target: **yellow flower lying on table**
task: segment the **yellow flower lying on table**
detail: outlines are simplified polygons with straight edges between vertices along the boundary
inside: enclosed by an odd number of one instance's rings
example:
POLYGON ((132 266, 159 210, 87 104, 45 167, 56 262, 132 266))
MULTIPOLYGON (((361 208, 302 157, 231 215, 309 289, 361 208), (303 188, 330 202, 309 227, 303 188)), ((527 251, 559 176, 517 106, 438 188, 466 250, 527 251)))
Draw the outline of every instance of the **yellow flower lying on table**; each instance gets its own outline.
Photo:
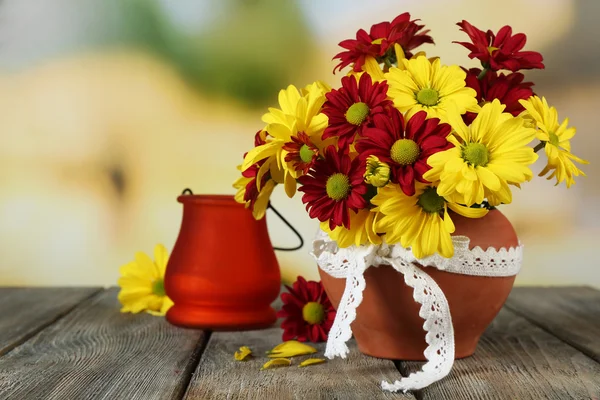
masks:
POLYGON ((126 312, 137 313, 145 311, 153 315, 163 316, 174 303, 166 296, 164 285, 164 279, 168 257, 168 253, 164 245, 160 244, 155 246, 154 253, 155 260, 153 262, 149 256, 142 252, 135 253, 135 260, 123 265, 120 269, 121 276, 117 282, 121 289, 118 295, 118 299, 122 305, 121 312, 126 313, 126 312))

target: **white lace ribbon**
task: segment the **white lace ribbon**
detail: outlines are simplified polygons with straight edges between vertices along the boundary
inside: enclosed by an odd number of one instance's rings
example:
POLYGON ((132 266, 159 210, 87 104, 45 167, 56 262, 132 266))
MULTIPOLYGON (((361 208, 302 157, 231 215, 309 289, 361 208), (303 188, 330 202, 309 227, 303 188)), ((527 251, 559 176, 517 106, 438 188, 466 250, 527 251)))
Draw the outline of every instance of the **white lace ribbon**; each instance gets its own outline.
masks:
POLYGON ((444 258, 437 254, 423 259, 417 259, 410 250, 397 245, 375 245, 341 248, 320 230, 313 242, 313 255, 321 269, 333 277, 346 279, 346 284, 326 346, 325 356, 331 359, 337 356, 345 358, 349 351, 346 342, 352 337, 351 324, 356 319, 356 310, 362 301, 363 292, 366 285, 364 273, 367 268, 382 265, 390 265, 404 276, 405 283, 412 288, 414 300, 421 305, 419 315, 424 320, 425 340, 428 345, 424 352, 427 362, 420 370, 392 383, 382 381, 382 389, 390 391, 399 391, 416 390, 424 388, 448 375, 454 362, 454 334, 451 316, 446 297, 435 281, 423 270, 415 265, 432 267, 458 274, 499 277, 516 275, 519 271, 522 263, 523 245, 508 249, 502 248, 498 250, 491 248, 484 250, 478 247, 469 250, 469 238, 462 236, 452 236, 455 252, 453 258, 444 258))

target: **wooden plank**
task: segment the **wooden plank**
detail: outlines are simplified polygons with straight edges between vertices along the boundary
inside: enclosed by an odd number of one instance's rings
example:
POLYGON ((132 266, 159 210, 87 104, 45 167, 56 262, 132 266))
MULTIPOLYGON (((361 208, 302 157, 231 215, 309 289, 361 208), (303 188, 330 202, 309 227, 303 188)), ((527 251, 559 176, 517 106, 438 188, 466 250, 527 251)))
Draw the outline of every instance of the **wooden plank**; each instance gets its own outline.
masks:
POLYGON ((600 363, 600 291, 587 287, 532 288, 522 287, 513 290, 507 302, 507 307, 576 348, 600 363))
POLYGON ((382 380, 392 381, 401 377, 393 362, 365 356, 359 353, 352 340, 350 346, 352 351, 346 360, 337 358, 321 364, 298 369, 298 364, 304 359, 316 356, 323 358, 324 344, 313 345, 320 351, 314 355, 293 358, 293 364, 288 367, 260 371, 261 367, 267 360, 265 352, 281 342, 281 331, 278 327, 265 330, 241 332, 214 332, 208 343, 200 364, 190 383, 186 396, 186 400, 197 399, 209 399, 213 400, 226 399, 253 399, 257 400, 272 399, 282 400, 293 399, 341 399, 345 400, 360 399, 415 399, 411 394, 393 394, 383 392, 380 386, 382 380), (234 361, 233 354, 242 345, 250 346, 256 357, 246 362, 234 361))
MULTIPOLYGON (((475 399, 554 399, 558 400, 571 399, 600 399, 600 365, 579 351, 505 308, 501 312, 484 334, 474 356, 456 361, 450 375, 441 381, 416 393, 418 399, 450 399, 454 400, 475 399)), ((418 370, 423 363, 409 362, 405 364, 407 372, 418 370)))
POLYGON ((93 298, 22 345, 0 358, 0 399, 27 399, 178 399, 182 396, 208 337, 204 332, 173 327, 164 318, 143 314, 133 315, 120 313, 117 298, 117 289, 111 289, 93 298))
POLYGON ((15 288, 1 287, 0 292, 0 356, 11 350, 68 313, 81 302, 102 290, 101 288, 15 288))

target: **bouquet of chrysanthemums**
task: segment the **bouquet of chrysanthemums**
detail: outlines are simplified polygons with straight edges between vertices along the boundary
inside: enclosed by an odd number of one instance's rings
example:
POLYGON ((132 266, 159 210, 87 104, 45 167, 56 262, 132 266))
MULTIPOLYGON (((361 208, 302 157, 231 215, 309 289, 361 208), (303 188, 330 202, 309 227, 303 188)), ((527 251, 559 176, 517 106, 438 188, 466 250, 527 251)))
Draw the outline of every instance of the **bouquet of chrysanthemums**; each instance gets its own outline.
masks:
POLYGON ((576 176, 585 175, 575 163, 588 164, 571 153, 570 141, 576 133, 566 119, 559 121, 557 110, 532 92, 533 83, 525 80, 521 70, 545 68, 540 52, 522 51, 527 37, 505 26, 496 33, 482 31, 465 21, 457 24, 471 41, 457 43, 470 51, 468 57, 481 61, 481 67, 468 69, 455 65, 444 65, 440 59, 415 50, 424 43, 435 43, 423 26, 404 12, 392 21, 373 25, 369 32, 358 30, 356 37, 339 43, 343 50, 333 58, 341 60, 334 70, 352 67, 334 90, 320 81, 301 88, 290 86, 279 93, 279 108, 272 108, 262 117, 265 127, 256 133, 253 148, 246 154, 240 169, 243 176, 233 184, 238 190, 236 199, 250 208, 257 219, 263 217, 274 187, 281 184, 290 198, 299 190, 310 217, 320 220, 322 229, 341 247, 385 242, 411 248, 417 259, 437 253, 448 258, 455 254, 451 237, 455 228, 451 217, 456 213, 471 218, 482 218, 492 208, 512 202, 512 190, 534 177, 530 167, 537 159, 539 150, 544 150, 548 162, 539 175, 571 187, 576 176))

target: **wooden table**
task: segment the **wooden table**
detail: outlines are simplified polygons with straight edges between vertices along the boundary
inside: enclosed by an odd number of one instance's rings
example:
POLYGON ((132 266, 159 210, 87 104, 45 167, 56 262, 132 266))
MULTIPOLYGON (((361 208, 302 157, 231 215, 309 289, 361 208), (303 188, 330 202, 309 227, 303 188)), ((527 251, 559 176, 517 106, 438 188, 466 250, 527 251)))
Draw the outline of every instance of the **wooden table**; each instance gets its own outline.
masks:
POLYGON ((210 332, 178 328, 170 325, 162 318, 144 314, 121 314, 116 297, 117 289, 83 288, 0 288, 0 399, 69 399, 277 399, 596 399, 600 398, 600 292, 586 287, 559 288, 515 288, 506 306, 486 332, 474 357, 457 361, 449 377, 426 389, 404 394, 383 393, 378 383, 383 380, 393 380, 418 368, 422 363, 382 360, 361 355, 352 343, 349 360, 338 359, 306 368, 288 367, 259 371, 265 361, 264 352, 282 341, 279 327, 261 331, 237 332, 210 332), (250 346, 259 357, 247 362, 234 361, 233 352, 243 345, 250 346))

